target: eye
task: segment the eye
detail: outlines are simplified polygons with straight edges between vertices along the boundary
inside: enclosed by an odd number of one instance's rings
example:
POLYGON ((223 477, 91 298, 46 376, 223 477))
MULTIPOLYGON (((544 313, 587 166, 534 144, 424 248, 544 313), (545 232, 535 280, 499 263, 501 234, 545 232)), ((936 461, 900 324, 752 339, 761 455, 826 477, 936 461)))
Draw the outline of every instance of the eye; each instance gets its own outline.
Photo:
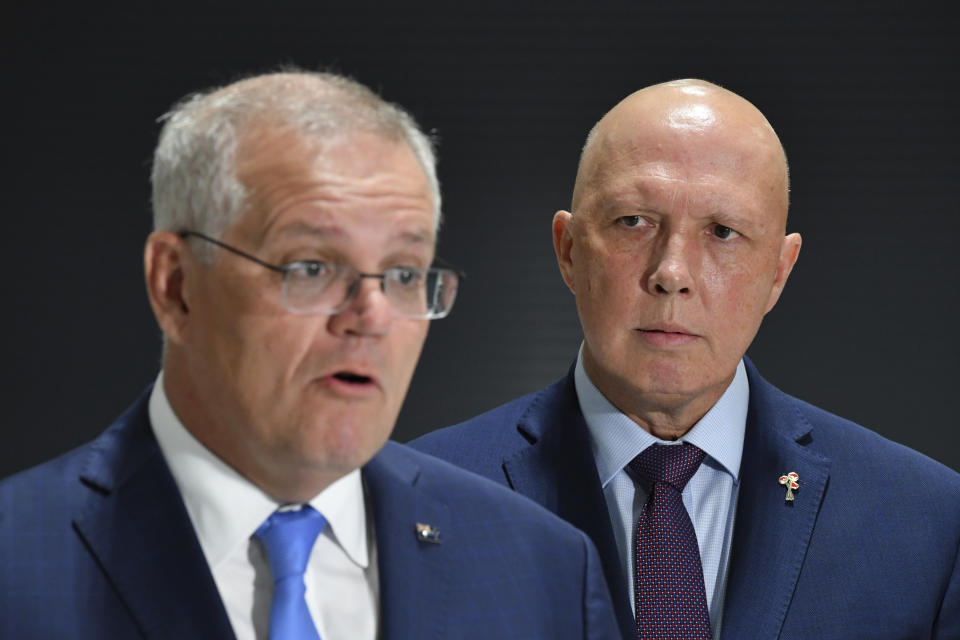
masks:
POLYGON ((642 216, 638 215, 633 215, 631 216, 623 216, 618 218, 617 221, 621 225, 629 228, 633 228, 642 226, 647 222, 642 216))
POLYGON ((419 286, 423 279, 423 271, 419 269, 408 267, 395 267, 388 270, 388 277, 405 287, 413 288, 419 286))
POLYGON ((725 240, 741 236, 740 234, 731 228, 720 224, 717 224, 712 227, 712 232, 715 237, 725 240))
POLYGON ((306 278, 318 278, 329 277, 332 272, 331 265, 320 261, 299 261, 286 265, 286 269, 306 278))

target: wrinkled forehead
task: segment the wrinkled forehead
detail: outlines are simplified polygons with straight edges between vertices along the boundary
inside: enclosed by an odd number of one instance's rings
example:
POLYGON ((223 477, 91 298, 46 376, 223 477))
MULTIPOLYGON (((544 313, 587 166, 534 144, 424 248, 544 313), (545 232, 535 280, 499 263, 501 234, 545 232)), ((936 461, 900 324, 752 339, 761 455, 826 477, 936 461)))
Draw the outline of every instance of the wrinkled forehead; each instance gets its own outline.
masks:
POLYGON ((258 131, 241 139, 237 157, 237 177, 245 192, 245 210, 241 218, 247 225, 260 227, 268 234, 272 228, 290 224, 328 226, 333 219, 366 229, 391 226, 397 233, 422 235, 433 243, 435 236, 432 192, 425 172, 407 144, 372 133, 354 132, 314 139, 281 129, 258 131))
POLYGON ((333 187, 341 180, 349 180, 375 187, 380 184, 402 195, 426 197, 432 201, 427 176, 410 147, 401 139, 365 131, 349 131, 316 136, 306 135, 288 128, 271 126, 252 129, 241 137, 237 152, 236 166, 238 179, 251 196, 255 197, 281 190, 299 188, 317 188, 329 182, 333 187))

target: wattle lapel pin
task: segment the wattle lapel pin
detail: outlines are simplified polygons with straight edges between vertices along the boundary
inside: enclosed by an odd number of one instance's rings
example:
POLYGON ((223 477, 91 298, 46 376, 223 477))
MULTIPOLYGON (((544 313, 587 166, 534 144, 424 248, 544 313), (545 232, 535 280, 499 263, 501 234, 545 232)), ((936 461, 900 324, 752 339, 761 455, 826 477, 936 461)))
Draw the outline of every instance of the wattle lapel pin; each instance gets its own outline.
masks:
POLYGON ((428 524, 416 523, 416 536, 419 541, 435 544, 440 544, 441 542, 439 530, 428 524))
POLYGON ((798 474, 794 472, 791 472, 779 477, 779 484, 786 486, 786 493, 785 500, 788 502, 793 502, 795 497, 793 491, 799 489, 799 478, 798 474))

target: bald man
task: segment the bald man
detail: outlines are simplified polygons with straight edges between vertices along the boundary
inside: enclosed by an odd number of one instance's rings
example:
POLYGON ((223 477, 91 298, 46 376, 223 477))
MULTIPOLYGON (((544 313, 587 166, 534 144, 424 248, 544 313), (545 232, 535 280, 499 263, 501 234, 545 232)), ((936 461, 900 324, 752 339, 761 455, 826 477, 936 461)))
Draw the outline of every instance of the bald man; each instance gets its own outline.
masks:
POLYGON ((600 120, 588 136, 579 164, 571 210, 554 214, 553 239, 561 275, 575 297, 584 337, 575 365, 562 381, 463 423, 415 440, 414 446, 489 477, 537 501, 588 533, 599 549, 624 637, 835 638, 960 638, 960 475, 932 460, 779 391, 763 379, 744 355, 765 316, 778 301, 802 245, 798 233, 787 234, 788 174, 784 151, 771 125, 753 105, 733 93, 701 80, 682 80, 649 87, 627 97, 600 120))

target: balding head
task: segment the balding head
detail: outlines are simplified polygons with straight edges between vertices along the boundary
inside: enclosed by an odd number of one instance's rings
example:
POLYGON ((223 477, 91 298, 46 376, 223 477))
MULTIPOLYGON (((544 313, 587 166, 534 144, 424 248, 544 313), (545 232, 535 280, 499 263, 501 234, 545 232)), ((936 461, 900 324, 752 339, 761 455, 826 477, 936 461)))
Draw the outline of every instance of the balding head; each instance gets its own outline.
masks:
POLYGON ((590 132, 582 154, 570 212, 560 211, 554 217, 554 243, 562 276, 575 295, 584 335, 583 364, 592 381, 615 406, 660 438, 675 438, 684 434, 722 395, 767 312, 775 305, 799 253, 800 235, 785 235, 788 195, 786 160, 779 140, 764 116, 746 100, 713 84, 697 80, 682 80, 652 86, 630 95, 606 114, 590 132))
MULTIPOLYGON (((432 144, 407 111, 397 105, 385 101, 368 88, 348 78, 334 74, 296 71, 260 75, 186 98, 161 119, 165 122, 155 154, 152 175, 154 219, 154 229, 176 231, 191 229, 218 236, 234 223, 244 210, 248 194, 236 173, 245 149, 255 145, 264 133, 287 136, 292 143, 325 144, 354 133, 371 133, 383 139, 408 145, 424 171, 431 188, 436 226, 440 219, 440 196, 432 144)), ((200 248, 202 254, 210 248, 200 248)))
POLYGON ((751 179, 770 195, 771 212, 780 212, 785 222, 789 198, 788 169, 784 149, 772 126, 755 106, 740 96, 712 83, 695 79, 682 79, 650 86, 629 95, 606 114, 589 132, 581 154, 574 190, 572 209, 575 214, 586 194, 590 193, 616 159, 645 149, 667 151, 678 161, 708 152, 714 154, 716 162, 749 167, 751 179))

